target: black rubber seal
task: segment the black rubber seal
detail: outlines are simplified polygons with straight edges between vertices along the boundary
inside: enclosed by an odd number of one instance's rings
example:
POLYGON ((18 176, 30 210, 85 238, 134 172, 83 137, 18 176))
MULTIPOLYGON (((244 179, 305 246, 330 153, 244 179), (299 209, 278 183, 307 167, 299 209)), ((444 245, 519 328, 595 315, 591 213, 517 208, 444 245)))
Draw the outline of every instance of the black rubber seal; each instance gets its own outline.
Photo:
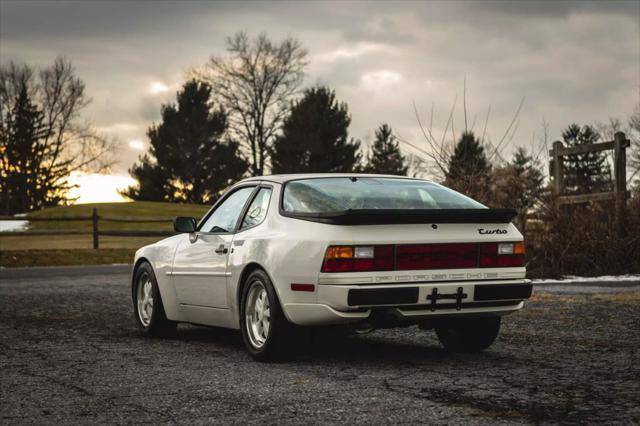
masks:
POLYGON ((403 210, 373 209, 351 210, 335 212, 307 213, 280 211, 281 215, 288 217, 316 222, 340 225, 367 225, 394 224, 465 223, 469 224, 484 223, 509 223, 518 213, 512 209, 486 209, 423 209, 403 210))

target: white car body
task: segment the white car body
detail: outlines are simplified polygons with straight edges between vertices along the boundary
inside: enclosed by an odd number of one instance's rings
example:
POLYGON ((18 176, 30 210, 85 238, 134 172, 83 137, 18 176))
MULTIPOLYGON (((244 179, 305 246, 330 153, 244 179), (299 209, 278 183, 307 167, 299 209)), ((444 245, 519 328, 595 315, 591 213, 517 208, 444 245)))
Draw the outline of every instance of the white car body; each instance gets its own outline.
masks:
POLYGON ((328 247, 336 245, 367 246, 381 244, 484 243, 521 242, 523 237, 512 223, 463 223, 340 225, 321 223, 282 215, 281 193, 287 181, 323 177, 365 177, 380 178, 381 175, 323 174, 319 175, 276 175, 245 179, 229 189, 227 195, 240 187, 262 185, 272 188, 266 218, 258 225, 233 234, 195 233, 175 235, 139 249, 135 256, 135 266, 146 260, 153 268, 167 318, 174 321, 238 329, 240 325, 240 288, 246 275, 255 268, 263 269, 272 282, 287 320, 300 326, 313 326, 350 323, 367 321, 379 308, 399 319, 418 320, 455 315, 504 315, 521 309, 528 295, 490 301, 478 302, 475 296, 480 287, 495 285, 528 285, 524 266, 510 267, 324 273, 320 271, 328 247), (349 305, 349 291, 393 289, 417 288, 418 299, 411 303, 363 305, 349 305), (435 290, 441 294, 454 295, 460 287, 465 296, 461 306, 452 306, 453 296, 432 302, 428 298, 435 290), (313 284, 313 291, 293 291, 292 284, 313 284))

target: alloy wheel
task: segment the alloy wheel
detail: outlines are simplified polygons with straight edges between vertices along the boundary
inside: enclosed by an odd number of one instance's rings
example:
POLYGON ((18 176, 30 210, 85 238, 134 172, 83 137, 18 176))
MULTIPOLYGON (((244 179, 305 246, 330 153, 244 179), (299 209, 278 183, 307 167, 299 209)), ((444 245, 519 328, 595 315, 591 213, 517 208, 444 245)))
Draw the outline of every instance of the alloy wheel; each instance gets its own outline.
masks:
POLYGON ((153 287, 150 276, 146 273, 142 273, 138 279, 137 292, 137 307, 139 320, 144 327, 148 327, 151 321, 154 303, 153 296, 153 287))
POLYGON ((263 284, 256 280, 251 286, 247 296, 245 308, 245 324, 251 344, 256 348, 261 348, 267 341, 269 334, 271 316, 269 299, 267 291, 263 284))

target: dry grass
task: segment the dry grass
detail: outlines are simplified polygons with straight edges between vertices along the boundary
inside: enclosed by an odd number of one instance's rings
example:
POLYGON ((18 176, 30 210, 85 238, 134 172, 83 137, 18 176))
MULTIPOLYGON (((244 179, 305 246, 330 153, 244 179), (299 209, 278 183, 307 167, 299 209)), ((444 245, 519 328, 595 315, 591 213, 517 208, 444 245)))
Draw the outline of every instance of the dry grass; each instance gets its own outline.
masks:
MULTIPOLYGON (((31 250, 49 250, 53 249, 57 250, 68 249, 92 249, 93 240, 91 235, 13 235, 9 236, 0 234, 0 251, 5 252, 31 250)), ((162 239, 162 237, 130 237, 100 236, 99 240, 100 248, 117 248, 136 249, 162 239)))
POLYGON ((132 263, 134 254, 136 249, 131 248, 127 249, 122 248, 116 249, 105 248, 97 250, 91 249, 33 250, 24 250, 0 251, 0 266, 5 267, 55 266, 78 265, 92 265, 122 263, 132 263))

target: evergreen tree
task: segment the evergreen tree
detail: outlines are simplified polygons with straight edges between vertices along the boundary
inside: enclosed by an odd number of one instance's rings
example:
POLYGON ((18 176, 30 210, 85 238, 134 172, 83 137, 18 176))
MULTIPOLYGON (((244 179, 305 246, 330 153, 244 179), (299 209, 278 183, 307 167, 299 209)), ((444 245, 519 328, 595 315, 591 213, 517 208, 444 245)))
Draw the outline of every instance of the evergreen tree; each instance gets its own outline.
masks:
POLYGON ((3 187, 2 200, 4 204, 5 212, 27 212, 34 208, 41 190, 41 182, 40 177, 44 171, 40 164, 33 160, 44 156, 43 148, 38 142, 41 133, 42 113, 32 101, 28 93, 27 84, 22 84, 13 107, 6 120, 6 128, 2 133, 2 171, 3 187))
POLYGON ((349 140, 347 130, 351 120, 348 111, 347 105, 336 100, 335 93, 327 87, 316 87, 306 90, 302 98, 293 105, 289 114, 284 121, 281 134, 275 140, 271 157, 273 173, 332 172, 352 172, 360 162, 359 141, 349 140))
POLYGON ((148 154, 141 157, 139 164, 135 164, 129 172, 138 180, 138 185, 124 190, 123 195, 136 200, 162 200, 195 203, 206 203, 216 198, 224 189, 242 176, 248 168, 248 164, 239 154, 238 142, 224 139, 227 128, 226 113, 221 109, 214 109, 211 104, 211 88, 207 83, 188 81, 177 95, 177 105, 165 105, 162 109, 162 124, 150 126, 147 133, 151 146, 148 154))
MULTIPOLYGON (((139 163, 133 165, 129 172, 139 183, 122 191, 122 195, 134 200, 149 201, 173 201, 174 197, 175 189, 172 185, 170 175, 167 168, 159 166, 154 157, 147 153, 139 158, 139 163)), ((150 151, 154 150, 151 147, 150 151)))
POLYGON ((528 154, 524 148, 518 147, 511 163, 516 175, 519 189, 517 195, 517 209, 524 213, 533 208, 539 200, 544 191, 544 173, 542 170, 542 166, 539 161, 528 154))
POLYGON ((26 64, 18 65, 12 62, 0 65, 0 203, 5 215, 27 212, 70 201, 67 196, 69 188, 68 177, 73 171, 100 171, 109 165, 113 144, 96 133, 82 118, 82 111, 89 102, 85 93, 84 83, 76 76, 72 64, 59 56, 52 65, 37 69, 26 64))
POLYGON ((490 207, 511 208, 517 210, 518 216, 514 221, 521 231, 525 232, 526 216, 542 199, 544 192, 544 174, 540 162, 527 153, 523 148, 518 147, 511 162, 493 169, 491 175, 491 183, 490 200, 484 200, 490 207))
POLYGON ((464 194, 476 199, 481 202, 485 202, 490 198, 489 190, 491 166, 485 155, 484 148, 472 132, 464 132, 461 137, 456 146, 453 154, 449 160, 448 169, 445 174, 445 185, 464 194))
POLYGON ((408 166, 405 165, 405 157, 401 155, 398 142, 393 134, 390 126, 386 124, 382 124, 375 132, 375 139, 373 145, 367 158, 367 163, 363 168, 363 172, 368 173, 372 173, 398 175, 406 176, 408 171, 408 166))
MULTIPOLYGON (((604 152, 589 152, 589 153, 573 155, 564 157, 565 177, 564 183, 566 193, 580 193, 603 192, 610 190, 611 182, 611 172, 610 167, 604 152)), ((566 147, 574 147, 586 144, 592 144, 597 143, 600 139, 600 135, 592 126, 586 125, 582 127, 576 124, 571 124, 563 131, 562 136, 566 147)))

